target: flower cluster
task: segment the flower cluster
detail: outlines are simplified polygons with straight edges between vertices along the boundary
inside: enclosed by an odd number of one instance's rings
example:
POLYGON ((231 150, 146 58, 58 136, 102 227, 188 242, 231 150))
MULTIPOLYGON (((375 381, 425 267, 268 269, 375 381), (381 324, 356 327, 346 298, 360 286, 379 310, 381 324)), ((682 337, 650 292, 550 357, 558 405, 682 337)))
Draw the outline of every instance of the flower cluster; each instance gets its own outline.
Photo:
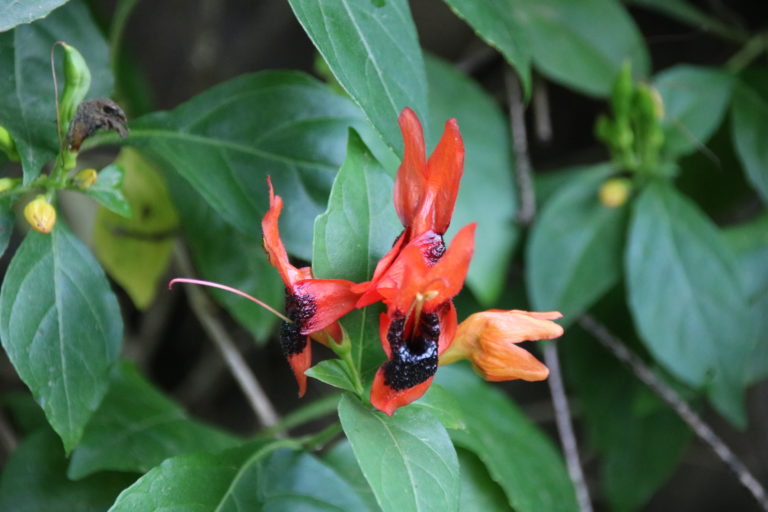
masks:
MULTIPOLYGON (((295 375, 301 397, 307 388, 305 372, 311 365, 311 338, 326 345, 342 343, 343 335, 338 320, 354 309, 382 302, 387 309, 380 317, 380 338, 387 359, 376 372, 371 388, 370 399, 373 406, 389 415, 422 396, 428 388, 439 366, 468 358, 478 374, 491 381, 522 379, 532 381, 546 379, 549 369, 516 343, 528 340, 551 339, 563 335, 562 327, 552 321, 562 316, 556 312, 537 313, 514 310, 491 310, 473 314, 459 325, 453 299, 463 287, 474 249, 475 223, 469 224, 458 231, 449 246, 445 245, 444 236, 450 224, 463 171, 464 147, 456 119, 447 120, 442 137, 432 155, 427 160, 422 127, 415 113, 407 107, 398 118, 404 141, 404 155, 395 180, 394 206, 404 229, 389 252, 378 263, 370 281, 359 283, 343 280, 314 278, 310 267, 298 268, 291 265, 279 234, 278 220, 283 204, 268 178, 270 206, 262 221, 264 246, 271 264, 278 270, 285 286, 285 314, 280 331, 281 348, 295 375)), ((176 280, 212 285, 245 295, 222 285, 184 279, 176 280)))

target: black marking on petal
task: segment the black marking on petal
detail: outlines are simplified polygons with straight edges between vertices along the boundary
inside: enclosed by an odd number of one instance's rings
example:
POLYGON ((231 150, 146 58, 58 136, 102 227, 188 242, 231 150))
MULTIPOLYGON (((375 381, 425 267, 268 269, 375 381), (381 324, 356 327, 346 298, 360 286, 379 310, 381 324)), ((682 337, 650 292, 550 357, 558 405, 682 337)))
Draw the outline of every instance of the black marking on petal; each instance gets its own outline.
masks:
POLYGON ((296 324, 299 331, 303 329, 307 321, 315 315, 317 311, 317 306, 315 298, 309 294, 296 294, 286 289, 285 302, 286 316, 296 324))
POLYGON ((300 353, 304 351, 308 342, 307 336, 301 334, 297 323, 281 322, 280 335, 280 344, 283 355, 287 358, 300 353))
POLYGON ((408 389, 427 380, 436 374, 438 363, 438 340, 440 333, 439 319, 436 313, 424 313, 419 320, 419 334, 414 335, 408 340, 404 339, 405 316, 397 315, 391 322, 387 335, 391 351, 391 359, 384 366, 384 378, 385 384, 397 391, 408 389))
POLYGON ((440 235, 435 234, 428 242, 426 242, 422 250, 424 257, 428 260, 429 265, 433 265, 442 258, 446 251, 446 246, 443 237, 440 235))

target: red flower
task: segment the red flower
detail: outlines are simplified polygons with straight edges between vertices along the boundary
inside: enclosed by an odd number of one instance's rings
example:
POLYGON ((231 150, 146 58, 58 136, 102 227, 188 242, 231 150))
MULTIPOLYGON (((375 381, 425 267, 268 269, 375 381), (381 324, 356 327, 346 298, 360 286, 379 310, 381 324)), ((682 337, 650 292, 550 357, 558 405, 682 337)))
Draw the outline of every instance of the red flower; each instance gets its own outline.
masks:
POLYGON ((314 279, 310 267, 297 268, 290 264, 287 253, 279 235, 278 220, 283 204, 281 197, 275 195, 269 177, 270 207, 262 220, 263 242, 271 264, 276 267, 285 285, 286 291, 285 302, 286 314, 290 322, 283 321, 280 330, 280 340, 282 351, 293 371, 299 387, 299 396, 303 396, 306 389, 306 376, 304 372, 311 366, 311 344, 309 340, 311 334, 319 342, 326 343, 328 338, 340 339, 339 329, 336 321, 354 308, 359 296, 351 290, 353 282, 344 280, 324 279, 314 279))
POLYGON ((454 337, 457 327, 456 311, 451 300, 462 288, 473 252, 475 224, 471 224, 461 229, 442 258, 430 266, 418 245, 409 244, 397 258, 402 263, 403 275, 400 283, 384 281, 379 289, 387 306, 387 313, 381 314, 380 335, 383 347, 388 359, 377 371, 371 391, 371 403, 378 409, 391 416, 398 407, 406 405, 422 396, 429 386, 437 369, 439 356, 447 349, 454 337))

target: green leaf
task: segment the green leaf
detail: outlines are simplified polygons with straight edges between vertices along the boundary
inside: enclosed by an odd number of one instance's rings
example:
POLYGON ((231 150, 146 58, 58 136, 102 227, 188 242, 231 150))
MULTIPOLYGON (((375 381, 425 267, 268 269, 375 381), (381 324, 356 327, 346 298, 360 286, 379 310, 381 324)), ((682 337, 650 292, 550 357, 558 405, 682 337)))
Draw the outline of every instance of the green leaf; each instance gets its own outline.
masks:
POLYGON ((309 454, 287 450, 273 451, 281 445, 274 443, 259 450, 232 449, 218 454, 197 454, 180 456, 168 459, 145 475, 118 497, 110 512, 144 512, 150 510, 166 510, 235 512, 245 510, 264 510, 287 511, 295 510, 324 512, 340 510, 368 511, 349 484, 327 466, 309 454))
POLYGON ((288 0, 295 15, 341 85, 357 103, 386 143, 398 152, 402 151, 402 139, 396 120, 404 107, 409 106, 423 119, 427 119, 427 86, 421 51, 407 0, 388 0, 374 6, 370 1, 346 0, 288 0))
POLYGON ((0 292, 0 336, 4 348, 16 370, 45 412, 49 422, 62 439, 67 453, 77 444, 89 419, 107 391, 110 371, 119 354, 122 342, 123 327, 119 306, 99 265, 85 247, 60 220, 49 236, 30 231, 16 253, 9 267, 0 292))
POLYGON ((436 384, 432 384, 424 395, 418 400, 414 402, 414 406, 423 408, 428 411, 443 424, 444 428, 458 430, 465 429, 466 426, 461 408, 454 396, 442 387, 436 384))
POLYGON ((11 1, 4 1, 0 7, 0 32, 3 32, 21 24, 30 23, 35 20, 47 16, 50 12, 68 2, 70 0, 41 0, 33 2, 22 2, 10 0, 11 1))
POLYGON ((93 229, 94 247, 97 256, 110 276, 121 285, 138 309, 146 309, 152 302, 157 291, 160 278, 164 275, 171 257, 178 223, 178 219, 165 186, 156 168, 136 151, 130 148, 124 148, 115 162, 125 171, 123 191, 134 214, 130 219, 103 208, 98 209, 93 229))
POLYGON ((487 512, 508 512, 512 510, 505 494, 501 487, 493 480, 484 464, 473 452, 458 447, 457 452, 460 465, 461 491, 461 504, 459 510, 466 511, 475 510, 487 512))
POLYGON ((517 73, 523 86, 526 98, 530 96, 531 86, 531 69, 532 49, 525 32, 526 24, 522 9, 512 8, 509 4, 502 2, 489 2, 485 3, 472 0, 445 0, 454 12, 471 26, 478 36, 483 39, 486 43, 500 51, 517 73))
POLYGON ((741 394, 745 384, 746 358, 752 348, 748 302, 737 272, 735 258, 724 243, 718 230, 696 207, 667 184, 655 183, 647 187, 635 204, 625 259, 630 307, 641 339, 657 360, 676 377, 695 387, 708 387, 715 406, 733 422, 741 425, 745 420, 741 394))
POLYGON ((350 484, 357 494, 364 502, 370 511, 374 511, 381 510, 377 503, 372 490, 365 478, 356 459, 350 442, 346 439, 342 439, 324 454, 323 461, 331 467, 350 484))
MULTIPOLYGON (((334 182, 326 211, 316 219, 312 262, 313 274, 319 278, 347 279, 358 282, 370 279, 378 261, 390 248, 401 228, 392 203, 393 180, 373 157, 361 139, 354 131, 350 131, 347 156, 334 182)), ((355 310, 343 318, 342 322, 352 341, 353 361, 365 373, 376 367, 383 357, 378 334, 378 308, 370 306, 362 310, 355 310)))
POLYGON ((307 260, 311 257, 312 219, 323 210, 333 178, 343 159, 348 126, 355 126, 364 130, 360 112, 351 102, 331 92, 326 86, 303 74, 291 72, 263 72, 239 77, 210 89, 171 111, 152 114, 136 120, 126 141, 150 152, 152 156, 174 168, 230 224, 254 239, 261 239, 260 219, 268 208, 267 176, 271 174, 276 193, 285 199, 280 224, 283 240, 290 253, 307 260))
MULTIPOLYGON (((270 265, 260 238, 252 238, 237 230, 210 206, 193 187, 173 171, 164 173, 172 196, 180 216, 185 237, 191 251, 195 266, 201 278, 234 287, 262 300, 279 311, 283 309, 285 296, 284 284, 275 268, 270 265)), ((231 293, 210 288, 206 291, 253 335, 258 344, 266 342, 272 334, 277 318, 274 314, 248 300, 231 293)))
POLYGON ((552 80, 590 95, 605 96, 609 94, 615 77, 626 60, 630 60, 635 74, 641 77, 648 76, 649 59, 643 39, 638 29, 622 4, 613 0, 540 0, 536 1, 512 0, 512 8, 518 10, 517 18, 524 20, 523 26, 529 42, 535 67, 552 80))
MULTIPOLYGON (((110 71, 107 44, 84 2, 80 0, 73 0, 64 7, 57 9, 47 17, 29 25, 21 25, 12 31, 0 34, 0 67, 3 71, 4 79, 0 81, 0 118, 4 127, 11 133, 17 144, 24 170, 24 182, 28 183, 38 175, 42 166, 54 158, 58 151, 59 145, 56 127, 55 103, 52 82, 50 59, 52 44, 57 41, 64 41, 78 49, 85 59, 90 69, 92 80, 88 98, 109 96, 113 86, 113 78, 110 71)), ((57 52, 56 67, 60 85, 63 75, 61 54, 57 52)), ((19 4, 26 6, 31 2, 24 2, 19 4)))
POLYGON ((588 337, 575 335, 572 329, 559 343, 562 351, 568 382, 573 389, 587 429, 589 442, 601 457, 600 479, 604 494, 611 505, 611 509, 620 512, 640 509, 671 476, 685 452, 692 433, 686 424, 655 395, 626 370, 614 357, 588 337))
POLYGON ((742 164, 749 180, 764 200, 768 202, 768 153, 765 149, 764 142, 768 136, 768 127, 764 121, 768 116, 768 98, 759 95, 756 91, 744 83, 735 88, 731 116, 731 134, 736 153, 742 164))
POLYGON ((8 201, 0 200, 0 257, 3 256, 8 246, 15 224, 15 215, 8 201))
POLYGON ((309 376, 332 386, 345 390, 356 392, 355 385, 349 374, 345 363, 339 359, 330 359, 319 362, 304 373, 309 376))
POLYGON ((84 192, 103 206, 113 212, 121 216, 128 218, 132 216, 132 211, 129 203, 122 192, 125 170, 119 164, 111 164, 100 171, 95 183, 84 192))
POLYGON ((665 139, 663 151, 672 159, 704 147, 705 143, 721 123, 725 110, 730 100, 733 83, 732 77, 721 70, 684 65, 679 65, 668 69, 658 75, 653 83, 663 99, 665 139))
POLYGON ((440 369, 436 382, 452 393, 461 406, 467 427, 466 431, 452 431, 452 437, 456 445, 471 450, 484 462, 492 478, 504 489, 511 506, 518 512, 537 512, 545 510, 551 512, 578 510, 575 493, 562 459, 550 440, 543 434, 499 391, 486 384, 466 367, 462 365, 451 365, 440 369))
POLYGON ((73 512, 102 512, 107 509, 121 490, 130 484, 135 479, 134 475, 115 473, 101 473, 79 481, 72 481, 66 478, 66 459, 60 443, 54 434, 48 430, 43 430, 29 436, 20 443, 5 465, 0 482, 0 510, 18 512, 62 511, 73 512))
POLYGON ((125 363, 114 371, 109 391, 86 428, 81 441, 72 454, 68 472, 69 478, 78 479, 103 470, 109 470, 144 473, 167 458, 186 453, 202 451, 215 452, 232 446, 238 442, 235 438, 191 419, 180 406, 164 396, 142 377, 133 365, 125 363))
POLYGON ((600 164, 584 172, 573 176, 568 183, 559 188, 543 208, 533 228, 526 250, 526 279, 533 309, 543 311, 558 310, 564 314, 566 323, 570 323, 586 310, 620 279, 622 268, 622 249, 627 217, 627 207, 611 209, 602 205, 598 197, 599 186, 616 171, 608 164, 600 164))
POLYGON ((402 229, 396 215, 392 201, 393 180, 375 159, 356 132, 350 131, 346 158, 334 181, 326 211, 315 219, 312 265, 314 275, 319 278, 345 279, 358 282, 370 279, 378 261, 391 247, 394 240, 402 229))
POLYGON ((473 81, 445 62, 429 57, 426 61, 430 88, 430 117, 429 122, 432 146, 436 145, 446 120, 455 117, 459 124, 466 151, 464 172, 453 218, 451 233, 471 222, 477 222, 474 255, 467 279, 467 284, 481 303, 489 305, 497 300, 503 288, 518 233, 515 223, 517 204, 513 180, 510 139, 507 121, 495 102, 473 81))
POLYGON ((346 394, 339 403, 339 414, 344 431, 350 442, 359 464, 383 511, 443 511, 458 510, 459 500, 459 467, 455 451, 446 431, 438 420, 423 408, 401 408, 391 418, 378 411, 374 412, 346 394))

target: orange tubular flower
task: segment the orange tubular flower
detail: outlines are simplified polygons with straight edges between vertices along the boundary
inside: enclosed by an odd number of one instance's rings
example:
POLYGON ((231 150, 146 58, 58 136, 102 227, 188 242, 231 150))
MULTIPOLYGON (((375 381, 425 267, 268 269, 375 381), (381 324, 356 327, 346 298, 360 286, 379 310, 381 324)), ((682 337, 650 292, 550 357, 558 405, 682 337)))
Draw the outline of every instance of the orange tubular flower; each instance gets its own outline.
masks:
POLYGON ((475 224, 470 224, 459 231, 443 258, 430 267, 418 245, 409 244, 400 254, 399 259, 403 265, 403 278, 400 286, 380 288, 388 308, 387 313, 381 315, 380 334, 383 347, 388 359, 377 371, 371 390, 371 403, 378 409, 391 416, 397 408, 408 404, 422 396, 428 388, 437 370, 439 356, 447 349, 454 337, 457 327, 456 311, 451 299, 461 290, 473 252, 475 224))
POLYGON ((501 381, 519 379, 530 381, 537 381, 546 379, 549 373, 548 368, 527 351, 515 344, 525 341, 557 338, 563 334, 563 328, 551 320, 563 317, 559 312, 530 312, 518 310, 489 310, 471 315, 459 325, 454 342, 440 359, 440 365, 450 364, 461 359, 470 359, 475 371, 488 381, 501 381))
POLYGON ((329 337, 339 339, 337 320, 354 308, 359 296, 351 290, 353 282, 344 280, 322 279, 313 279, 310 267, 297 268, 290 264, 285 248, 279 236, 278 221, 283 205, 282 198, 275 195, 271 181, 268 177, 270 196, 270 207, 262 220, 263 242, 271 264, 276 267, 286 287, 286 314, 290 322, 282 321, 280 333, 281 348, 293 371, 299 387, 299 397, 305 394, 307 377, 304 372, 311 366, 311 346, 309 335, 315 335, 315 339, 324 343, 329 337))

